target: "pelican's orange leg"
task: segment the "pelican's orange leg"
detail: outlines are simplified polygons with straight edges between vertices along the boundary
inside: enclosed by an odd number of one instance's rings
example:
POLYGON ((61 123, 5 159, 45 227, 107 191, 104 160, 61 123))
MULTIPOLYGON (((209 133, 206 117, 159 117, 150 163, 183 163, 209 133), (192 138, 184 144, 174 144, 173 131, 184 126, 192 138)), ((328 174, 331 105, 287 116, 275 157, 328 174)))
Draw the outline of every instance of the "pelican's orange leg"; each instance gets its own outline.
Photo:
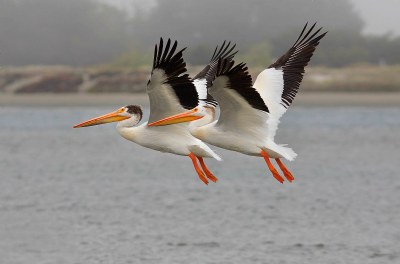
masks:
POLYGON ((208 179, 214 182, 214 183, 217 182, 218 179, 211 173, 205 164, 202 157, 197 157, 203 170, 205 173, 208 179))
POLYGON ((275 159, 280 168, 284 174, 284 175, 289 182, 292 182, 294 179, 293 175, 291 173, 280 160, 281 159, 277 158, 275 159))
POLYGON ((205 176, 203 172, 201 170, 197 162, 196 157, 193 153, 190 153, 188 156, 190 157, 193 163, 195 169, 200 179, 207 185, 208 185, 208 181, 205 176))
POLYGON ((281 183, 283 183, 284 179, 280 176, 278 172, 273 165, 269 159, 268 153, 263 150, 262 149, 260 153, 262 157, 263 155, 265 162, 266 160, 267 165, 273 176, 273 177, 281 183))

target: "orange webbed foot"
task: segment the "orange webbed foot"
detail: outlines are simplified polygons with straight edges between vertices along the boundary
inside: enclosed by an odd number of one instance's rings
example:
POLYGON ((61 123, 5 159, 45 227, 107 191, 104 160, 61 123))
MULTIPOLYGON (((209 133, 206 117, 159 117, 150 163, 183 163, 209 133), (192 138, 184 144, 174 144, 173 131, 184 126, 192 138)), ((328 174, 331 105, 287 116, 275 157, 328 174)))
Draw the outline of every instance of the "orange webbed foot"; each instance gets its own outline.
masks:
POLYGON ((280 175, 273 165, 269 159, 269 157, 267 153, 263 150, 261 150, 261 157, 262 155, 265 161, 266 161, 267 165, 273 176, 273 177, 281 183, 285 182, 284 181, 284 178, 280 175))
POLYGON ((276 170, 274 171, 271 170, 271 172, 274 178, 279 181, 279 182, 283 184, 284 180, 283 178, 276 170))
POLYGON ((208 185, 208 181, 203 172, 200 168, 197 162, 196 157, 193 153, 190 153, 188 156, 190 157, 193 163, 195 169, 201 181, 202 181, 207 185, 208 185))
POLYGON ((204 161, 202 157, 197 157, 204 172, 208 179, 214 182, 215 184, 218 180, 218 178, 213 175, 207 167, 204 162, 204 161))
POLYGON ((294 177, 291 173, 286 167, 280 160, 281 159, 277 158, 275 159, 280 168, 284 174, 284 175, 289 182, 292 182, 294 179, 294 177))

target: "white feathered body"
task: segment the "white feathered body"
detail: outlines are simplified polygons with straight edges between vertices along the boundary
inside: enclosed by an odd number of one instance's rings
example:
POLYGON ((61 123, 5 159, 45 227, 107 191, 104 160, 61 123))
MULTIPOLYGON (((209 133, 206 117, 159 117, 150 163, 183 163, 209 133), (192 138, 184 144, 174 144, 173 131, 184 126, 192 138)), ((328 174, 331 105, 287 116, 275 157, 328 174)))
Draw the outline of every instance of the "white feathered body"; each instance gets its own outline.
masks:
POLYGON ((121 136, 144 147, 163 152, 186 156, 192 153, 199 157, 207 157, 221 160, 221 158, 216 154, 204 143, 191 135, 186 125, 182 124, 171 126, 148 127, 146 122, 139 126, 133 127, 124 126, 119 124, 117 126, 117 130, 121 136))
POLYGON ((198 126, 193 122, 190 127, 192 135, 205 142, 215 146, 253 156, 261 156, 261 150, 266 151, 271 158, 284 158, 291 161, 298 155, 292 149, 275 143, 274 139, 280 118, 287 109, 280 104, 282 89, 277 87, 283 87, 282 71, 273 69, 267 69, 260 74, 255 82, 254 87, 258 92, 270 110, 270 114, 252 107, 234 90, 221 88, 226 86, 228 79, 224 76, 218 77, 210 89, 212 96, 216 98, 221 106, 221 112, 218 120, 203 126, 198 126))

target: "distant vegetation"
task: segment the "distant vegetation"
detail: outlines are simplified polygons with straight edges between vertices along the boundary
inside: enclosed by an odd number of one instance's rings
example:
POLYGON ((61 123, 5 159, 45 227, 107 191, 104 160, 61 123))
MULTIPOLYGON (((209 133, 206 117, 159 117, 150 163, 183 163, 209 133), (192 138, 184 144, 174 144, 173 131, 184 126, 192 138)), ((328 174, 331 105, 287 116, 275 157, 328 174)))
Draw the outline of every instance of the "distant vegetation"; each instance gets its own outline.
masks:
POLYGON ((336 68, 316 67, 311 67, 307 69, 307 73, 302 84, 303 89, 307 91, 320 91, 343 92, 400 92, 400 75, 398 74, 400 71, 400 66, 382 66, 360 65, 356 65, 349 67, 336 68))
POLYGON ((287 50, 296 38, 305 22, 318 21, 318 26, 322 26, 330 32, 322 42, 311 64, 338 67, 360 63, 367 63, 383 65, 400 63, 400 37, 394 38, 390 35, 372 36, 362 36, 363 22, 347 0, 328 1, 288 0, 283 1, 263 0, 236 1, 224 0, 158 0, 158 4, 149 10, 142 10, 136 6, 135 17, 130 17, 123 11, 94 0, 0 0, 0 65, 4 66, 41 65, 53 65, 58 64, 76 66, 106 64, 115 67, 123 67, 148 69, 152 59, 153 48, 159 37, 171 37, 179 40, 181 46, 189 46, 185 56, 189 63, 195 65, 207 63, 216 44, 221 44, 224 39, 235 41, 240 51, 237 58, 246 62, 251 66, 263 66, 287 50))
MULTIPOLYGON (((64 67, 50 66, 45 67, 29 67, 7 68, 0 71, 0 93, 39 93, 43 92, 50 93, 136 93, 145 92, 147 82, 149 75, 149 70, 143 70, 122 68, 118 69, 106 67, 92 68, 64 67)), ((355 65, 355 66, 339 68, 311 67, 307 68, 305 77, 301 87, 301 91, 358 92, 400 92, 400 66, 385 66, 355 65)), ((189 72, 192 76, 201 70, 203 66, 189 66, 189 72)), ((264 68, 260 67, 251 67, 250 72, 254 78, 264 68)))
POLYGON ((7 65, 52 64, 81 65, 104 63, 114 58, 129 48, 132 37, 127 32, 130 23, 124 13, 110 6, 89 0, 0 0, 0 65, 7 65))

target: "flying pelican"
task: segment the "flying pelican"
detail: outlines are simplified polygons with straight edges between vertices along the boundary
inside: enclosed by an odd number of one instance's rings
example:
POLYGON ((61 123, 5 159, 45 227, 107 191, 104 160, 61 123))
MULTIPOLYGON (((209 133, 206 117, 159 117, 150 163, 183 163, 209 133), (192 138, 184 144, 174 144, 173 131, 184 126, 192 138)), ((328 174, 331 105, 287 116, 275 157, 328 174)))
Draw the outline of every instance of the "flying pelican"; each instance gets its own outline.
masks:
MULTIPOLYGON (((136 105, 130 105, 122 107, 115 111, 89 120, 81 123, 74 126, 74 128, 98 125, 113 122, 117 122, 117 130, 120 135, 126 139, 145 147, 164 152, 187 156, 192 160, 195 169, 200 179, 206 184, 208 184, 207 178, 215 183, 218 179, 211 173, 203 161, 203 157, 210 157, 219 161, 222 159, 204 143, 190 134, 187 124, 181 124, 165 127, 149 127, 147 124, 174 114, 180 113, 187 109, 191 109, 199 105, 216 104, 214 100, 207 94, 207 83, 210 83, 214 77, 210 71, 215 71, 219 58, 232 58, 235 53, 231 53, 235 46, 228 50, 230 43, 225 46, 225 41, 217 53, 217 47, 210 62, 198 75, 193 82, 188 76, 185 62, 182 57, 182 53, 186 48, 176 52, 177 44, 176 40, 171 48, 171 41, 169 38, 164 49, 162 37, 158 45, 155 46, 153 65, 150 79, 147 84, 147 91, 150 103, 150 114, 149 121, 137 126, 136 125, 141 121, 143 114, 141 107, 136 105), (201 170, 198 164, 197 159, 200 162, 201 170), (199 95, 202 102, 199 104, 199 95)), ((199 119, 200 117, 187 118, 191 120, 199 119)))
MULTIPOLYGON (((297 155, 291 148, 276 144, 274 139, 280 119, 292 102, 297 93, 304 74, 304 69, 307 65, 320 41, 327 32, 317 36, 322 27, 314 32, 315 23, 306 33, 307 23, 298 38, 291 48, 275 62, 259 74, 254 84, 245 64, 241 63, 235 66, 233 61, 219 59, 216 77, 208 92, 216 99, 220 107, 220 115, 218 119, 199 126, 195 121, 189 125, 192 135, 207 143, 226 149, 249 155, 263 157, 274 178, 283 183, 284 179, 278 172, 269 158, 274 158, 289 183, 295 179, 279 158, 284 158, 290 161, 294 160, 297 155)), ((209 120, 213 119, 209 116, 205 115, 205 111, 198 106, 192 110, 165 118, 149 124, 148 126, 162 126, 190 121, 192 118, 205 116, 209 120)))

